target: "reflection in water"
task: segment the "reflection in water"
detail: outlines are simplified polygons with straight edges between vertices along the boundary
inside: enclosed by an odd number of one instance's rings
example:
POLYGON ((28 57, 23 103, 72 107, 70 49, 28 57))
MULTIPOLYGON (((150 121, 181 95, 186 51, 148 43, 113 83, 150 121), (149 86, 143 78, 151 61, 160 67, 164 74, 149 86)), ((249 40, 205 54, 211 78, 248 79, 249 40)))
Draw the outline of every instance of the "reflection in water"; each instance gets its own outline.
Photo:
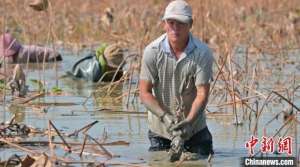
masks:
POLYGON ((71 92, 79 96, 89 96, 92 91, 92 89, 93 83, 90 83, 85 81, 81 79, 74 79, 66 77, 64 77, 61 79, 63 86, 63 91, 70 92, 71 92))
POLYGON ((14 116, 15 114, 15 121, 19 123, 24 122, 25 118, 25 108, 24 106, 20 106, 11 104, 12 105, 7 106, 6 111, 8 111, 12 113, 14 116))
MULTIPOLYGON (((150 152, 149 155, 149 161, 148 163, 152 166, 159 167, 163 166, 164 167, 174 167, 179 162, 173 163, 168 162, 168 156, 166 151, 158 151, 156 152, 150 152)), ((211 165, 207 162, 207 158, 204 158, 196 161, 185 161, 179 166, 190 167, 206 167, 211 165)))
POLYGON ((118 110, 123 110, 122 99, 122 85, 113 86, 112 89, 114 88, 114 91, 108 95, 108 91, 109 87, 106 85, 108 84, 102 84, 97 86, 94 92, 93 99, 95 103, 95 107, 96 106, 100 108, 104 108, 106 107, 118 110), (106 89, 103 89, 103 87, 107 87, 106 89))

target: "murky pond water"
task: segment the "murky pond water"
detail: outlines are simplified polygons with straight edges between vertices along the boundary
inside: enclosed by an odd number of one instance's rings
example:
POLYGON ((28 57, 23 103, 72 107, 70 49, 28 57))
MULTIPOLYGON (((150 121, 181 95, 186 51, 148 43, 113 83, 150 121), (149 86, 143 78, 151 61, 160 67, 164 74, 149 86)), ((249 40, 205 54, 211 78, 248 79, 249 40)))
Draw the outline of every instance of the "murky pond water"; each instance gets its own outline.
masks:
MULTIPOLYGON (((46 129, 48 125, 48 120, 52 120, 59 130, 69 133, 86 125, 96 120, 100 121, 87 133, 96 138, 102 138, 104 133, 107 137, 106 141, 116 141, 121 140, 129 142, 130 146, 107 146, 106 148, 115 155, 119 155, 119 158, 113 158, 112 162, 135 163, 144 165, 159 166, 176 166, 166 161, 167 156, 166 152, 148 152, 149 142, 147 138, 147 134, 148 128, 146 114, 135 114, 124 112, 102 111, 98 108, 110 108, 121 111, 129 111, 145 112, 145 109, 139 101, 130 99, 129 108, 125 107, 128 100, 126 96, 117 100, 113 98, 96 97, 86 98, 93 92, 106 84, 96 85, 82 81, 75 81, 69 78, 61 77, 66 71, 71 69, 72 64, 79 58, 65 51, 64 61, 58 63, 56 72, 54 64, 48 64, 44 73, 37 69, 37 65, 28 68, 27 73, 27 79, 30 91, 38 89, 28 80, 32 79, 45 80, 46 88, 50 89, 56 85, 63 90, 63 95, 53 96, 47 96, 34 101, 45 104, 43 106, 31 105, 20 105, 18 106, 6 104, 2 105, 0 114, 1 122, 8 121, 14 113, 18 122, 42 129, 46 129)), ((215 153, 210 164, 205 159, 192 162, 183 162, 180 166, 192 167, 193 166, 239 166, 240 158, 248 155, 248 151, 245 147, 245 144, 253 133, 254 115, 252 113, 253 120, 249 121, 249 110, 248 115, 243 113, 242 109, 238 107, 237 110, 240 121, 244 115, 243 125, 237 126, 233 125, 234 116, 230 110, 225 114, 208 114, 208 126, 213 136, 213 142, 215 153)), ((272 56, 262 56, 254 65, 258 70, 263 69, 270 72, 263 74, 253 80, 262 92, 264 88, 272 88, 276 85, 282 85, 286 84, 291 85, 289 78, 295 76, 296 85, 300 83, 299 73, 300 59, 296 53, 286 57, 295 63, 279 64, 274 61, 272 56)), ((262 136, 264 127, 266 127, 266 136, 272 136, 283 124, 283 120, 281 115, 275 120, 266 126, 266 123, 289 105, 283 102, 266 106, 267 111, 264 111, 258 125, 258 137, 262 136)), ((0 148, 0 156, 1 160, 7 159, 13 154, 26 154, 23 152, 9 148, 0 148)), ((128 83, 116 88, 115 93, 117 97, 128 90, 128 83)), ((208 110, 213 111, 220 111, 221 108, 214 106, 222 102, 217 103, 217 100, 212 100, 209 104, 208 110)), ((295 126, 291 126, 290 131, 286 132, 296 140, 295 126)), ((299 89, 295 94, 294 103, 300 107, 299 94, 299 89)), ((293 156, 296 156, 296 143, 293 139, 293 156)), ((99 160, 99 158, 86 155, 87 159, 99 160)), ((83 136, 74 139, 74 141, 83 142, 83 136)), ((66 156, 63 150, 56 153, 61 156, 66 156)), ((35 140, 49 140, 45 137, 35 138, 35 140)), ((78 156, 73 156, 72 158, 79 160, 78 156)), ((284 135, 284 129, 279 135, 284 135)), ((227 108, 223 108, 222 111, 226 112, 227 108)), ((248 105, 252 106, 255 104, 251 103, 248 105)), ((256 147, 257 152, 260 147, 256 147)), ((42 150, 46 149, 41 147, 42 150)))

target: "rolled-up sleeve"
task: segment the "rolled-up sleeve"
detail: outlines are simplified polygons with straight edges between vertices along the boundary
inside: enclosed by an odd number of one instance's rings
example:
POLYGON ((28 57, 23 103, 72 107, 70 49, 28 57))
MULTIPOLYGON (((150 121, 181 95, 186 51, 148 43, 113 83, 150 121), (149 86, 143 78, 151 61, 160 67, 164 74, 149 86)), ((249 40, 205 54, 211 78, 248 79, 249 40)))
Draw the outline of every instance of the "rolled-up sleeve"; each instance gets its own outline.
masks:
POLYGON ((150 47, 146 47, 143 54, 141 65, 140 79, 143 80, 149 81, 153 84, 155 84, 157 77, 158 73, 156 68, 155 55, 155 51, 150 47))
POLYGON ((213 68, 212 68, 214 60, 212 53, 209 49, 205 51, 203 55, 201 55, 201 60, 200 58, 198 62, 196 62, 195 82, 195 84, 196 86, 205 84, 209 83, 213 81, 213 68))

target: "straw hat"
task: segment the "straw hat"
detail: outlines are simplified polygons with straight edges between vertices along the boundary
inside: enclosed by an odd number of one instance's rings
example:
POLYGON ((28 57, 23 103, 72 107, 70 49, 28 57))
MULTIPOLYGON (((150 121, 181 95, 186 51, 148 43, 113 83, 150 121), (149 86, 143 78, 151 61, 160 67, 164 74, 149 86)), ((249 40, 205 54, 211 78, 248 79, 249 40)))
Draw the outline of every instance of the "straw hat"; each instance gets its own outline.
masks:
POLYGON ((104 55, 104 56, 106 60, 108 65, 112 67, 117 68, 122 62, 124 58, 124 51, 120 45, 118 44, 112 44, 105 48, 104 55))
POLYGON ((0 36, 0 55, 7 57, 10 57, 14 55, 18 52, 21 47, 21 44, 9 33, 5 33, 0 36))
POLYGON ((37 11, 42 11, 47 9, 48 7, 48 0, 35 0, 29 4, 30 7, 37 11))

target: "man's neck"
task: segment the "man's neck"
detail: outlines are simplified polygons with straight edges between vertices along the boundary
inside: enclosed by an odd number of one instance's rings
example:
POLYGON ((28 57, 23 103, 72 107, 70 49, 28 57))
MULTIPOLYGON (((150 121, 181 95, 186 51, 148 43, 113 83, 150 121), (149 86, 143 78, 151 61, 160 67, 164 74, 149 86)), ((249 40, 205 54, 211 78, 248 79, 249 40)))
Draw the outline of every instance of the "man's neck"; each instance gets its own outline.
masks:
POLYGON ((169 41, 170 47, 173 52, 175 55, 177 59, 179 59, 181 54, 182 54, 182 51, 183 53, 186 47, 187 47, 189 38, 188 38, 183 42, 177 43, 173 43, 169 41))

